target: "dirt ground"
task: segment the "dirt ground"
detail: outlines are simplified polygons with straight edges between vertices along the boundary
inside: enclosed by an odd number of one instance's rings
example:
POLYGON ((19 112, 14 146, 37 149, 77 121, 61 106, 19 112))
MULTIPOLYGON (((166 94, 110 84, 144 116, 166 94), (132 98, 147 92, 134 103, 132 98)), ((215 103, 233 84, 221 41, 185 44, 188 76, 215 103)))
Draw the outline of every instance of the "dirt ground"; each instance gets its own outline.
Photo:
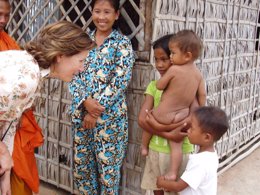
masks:
MULTIPOLYGON (((260 195, 260 186, 259 182, 260 176, 260 146, 254 152, 244 159, 220 175, 219 174, 218 183, 218 195, 260 195)), ((70 193, 64 191, 45 183, 41 183, 40 190, 40 195, 69 195, 70 193)))
POLYGON ((71 195, 71 193, 65 191, 57 188, 55 186, 42 182, 41 182, 40 186, 39 195, 71 195))
POLYGON ((260 187, 259 183, 260 175, 260 147, 258 147, 254 152, 244 159, 220 175, 219 174, 218 183, 218 195, 259 195, 260 193, 260 187))

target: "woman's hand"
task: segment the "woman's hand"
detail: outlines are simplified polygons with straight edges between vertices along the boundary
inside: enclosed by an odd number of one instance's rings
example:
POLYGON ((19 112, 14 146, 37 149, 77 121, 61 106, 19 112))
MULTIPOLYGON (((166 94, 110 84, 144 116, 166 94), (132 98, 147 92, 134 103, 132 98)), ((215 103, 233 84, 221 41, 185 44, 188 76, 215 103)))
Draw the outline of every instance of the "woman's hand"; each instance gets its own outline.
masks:
POLYGON ((83 104, 85 108, 88 112, 88 113, 94 117, 96 117, 96 118, 100 116, 101 114, 105 109, 105 107, 101 106, 98 101, 95 100, 91 98, 89 98, 85 100, 83 104))
POLYGON ((1 195, 11 195, 11 190, 10 181, 10 177, 11 171, 9 170, 10 171, 6 171, 4 175, 0 178, 0 189, 1 195))
POLYGON ((95 127, 96 127, 97 118, 92 116, 93 115, 87 114, 86 114, 83 120, 83 128, 90 129, 94 128, 95 127))
POLYGON ((0 142, 0 175, 1 175, 5 172, 10 170, 13 166, 13 161, 11 156, 6 146, 3 142, 0 142))
POLYGON ((178 143, 179 142, 183 141, 183 140, 187 135, 187 131, 190 127, 190 125, 186 123, 182 124, 184 125, 178 127, 171 131, 167 132, 161 132, 161 136, 167 139, 178 143))
MULTIPOLYGON (((156 120, 152 114, 152 110, 148 111, 147 109, 146 111, 147 115, 146 116, 146 121, 152 128, 153 129, 164 131, 164 130, 161 129, 163 128, 162 124, 161 124, 156 120)), ((166 129, 169 130, 171 129, 166 129)))

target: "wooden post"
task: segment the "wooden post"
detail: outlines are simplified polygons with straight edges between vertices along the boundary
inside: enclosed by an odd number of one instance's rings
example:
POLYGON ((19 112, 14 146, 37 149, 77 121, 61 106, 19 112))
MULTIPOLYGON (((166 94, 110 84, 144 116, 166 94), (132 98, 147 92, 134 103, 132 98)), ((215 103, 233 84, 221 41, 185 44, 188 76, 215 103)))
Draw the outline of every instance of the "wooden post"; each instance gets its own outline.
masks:
POLYGON ((151 0, 145 2, 145 18, 146 18, 144 30, 145 34, 144 40, 145 38, 145 45, 144 50, 146 51, 150 51, 151 44, 152 30, 153 32, 152 23, 152 7, 153 1, 151 0))

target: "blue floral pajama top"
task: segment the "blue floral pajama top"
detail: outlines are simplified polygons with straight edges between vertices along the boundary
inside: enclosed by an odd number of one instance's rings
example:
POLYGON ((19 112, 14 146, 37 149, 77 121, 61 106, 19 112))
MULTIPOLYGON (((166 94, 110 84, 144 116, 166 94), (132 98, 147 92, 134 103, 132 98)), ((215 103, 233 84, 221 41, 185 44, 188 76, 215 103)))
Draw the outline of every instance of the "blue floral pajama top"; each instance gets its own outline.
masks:
MULTIPOLYGON (((74 176, 75 182, 78 187, 81 194, 117 194, 120 177, 120 169, 125 153, 128 137, 128 124, 126 98, 126 90, 131 78, 134 59, 133 51, 129 39, 121 34, 117 30, 113 30, 111 34, 107 37, 101 46, 90 51, 85 63, 85 70, 74 78, 70 85, 70 92, 73 96, 72 101, 71 110, 74 135, 74 146, 75 152, 74 163, 75 167, 74 176), (95 99, 106 109, 98 119, 95 129, 82 129, 82 121, 86 112, 82 103, 89 97, 95 99)), ((90 37, 95 41, 95 31, 90 33, 90 37)))

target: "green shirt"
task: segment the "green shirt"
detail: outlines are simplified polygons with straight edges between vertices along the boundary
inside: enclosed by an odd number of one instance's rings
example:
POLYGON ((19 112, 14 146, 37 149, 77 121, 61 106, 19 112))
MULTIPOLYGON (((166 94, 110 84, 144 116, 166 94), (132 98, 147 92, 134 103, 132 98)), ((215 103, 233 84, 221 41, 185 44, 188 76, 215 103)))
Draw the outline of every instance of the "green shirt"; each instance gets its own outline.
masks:
MULTIPOLYGON (((156 135, 153 135, 151 139, 149 144, 149 148, 155 151, 165 153, 170 153, 170 147, 168 142, 167 139, 161 137, 156 135)), ((153 96, 154 100, 154 108, 155 108, 159 105, 162 93, 162 91, 157 89, 156 86, 156 81, 151 81, 148 86, 145 92, 145 94, 147 94, 153 96)), ((187 137, 186 137, 183 142, 182 149, 183 153, 185 153, 185 154, 193 152, 194 149, 193 146, 189 141, 187 137)))

